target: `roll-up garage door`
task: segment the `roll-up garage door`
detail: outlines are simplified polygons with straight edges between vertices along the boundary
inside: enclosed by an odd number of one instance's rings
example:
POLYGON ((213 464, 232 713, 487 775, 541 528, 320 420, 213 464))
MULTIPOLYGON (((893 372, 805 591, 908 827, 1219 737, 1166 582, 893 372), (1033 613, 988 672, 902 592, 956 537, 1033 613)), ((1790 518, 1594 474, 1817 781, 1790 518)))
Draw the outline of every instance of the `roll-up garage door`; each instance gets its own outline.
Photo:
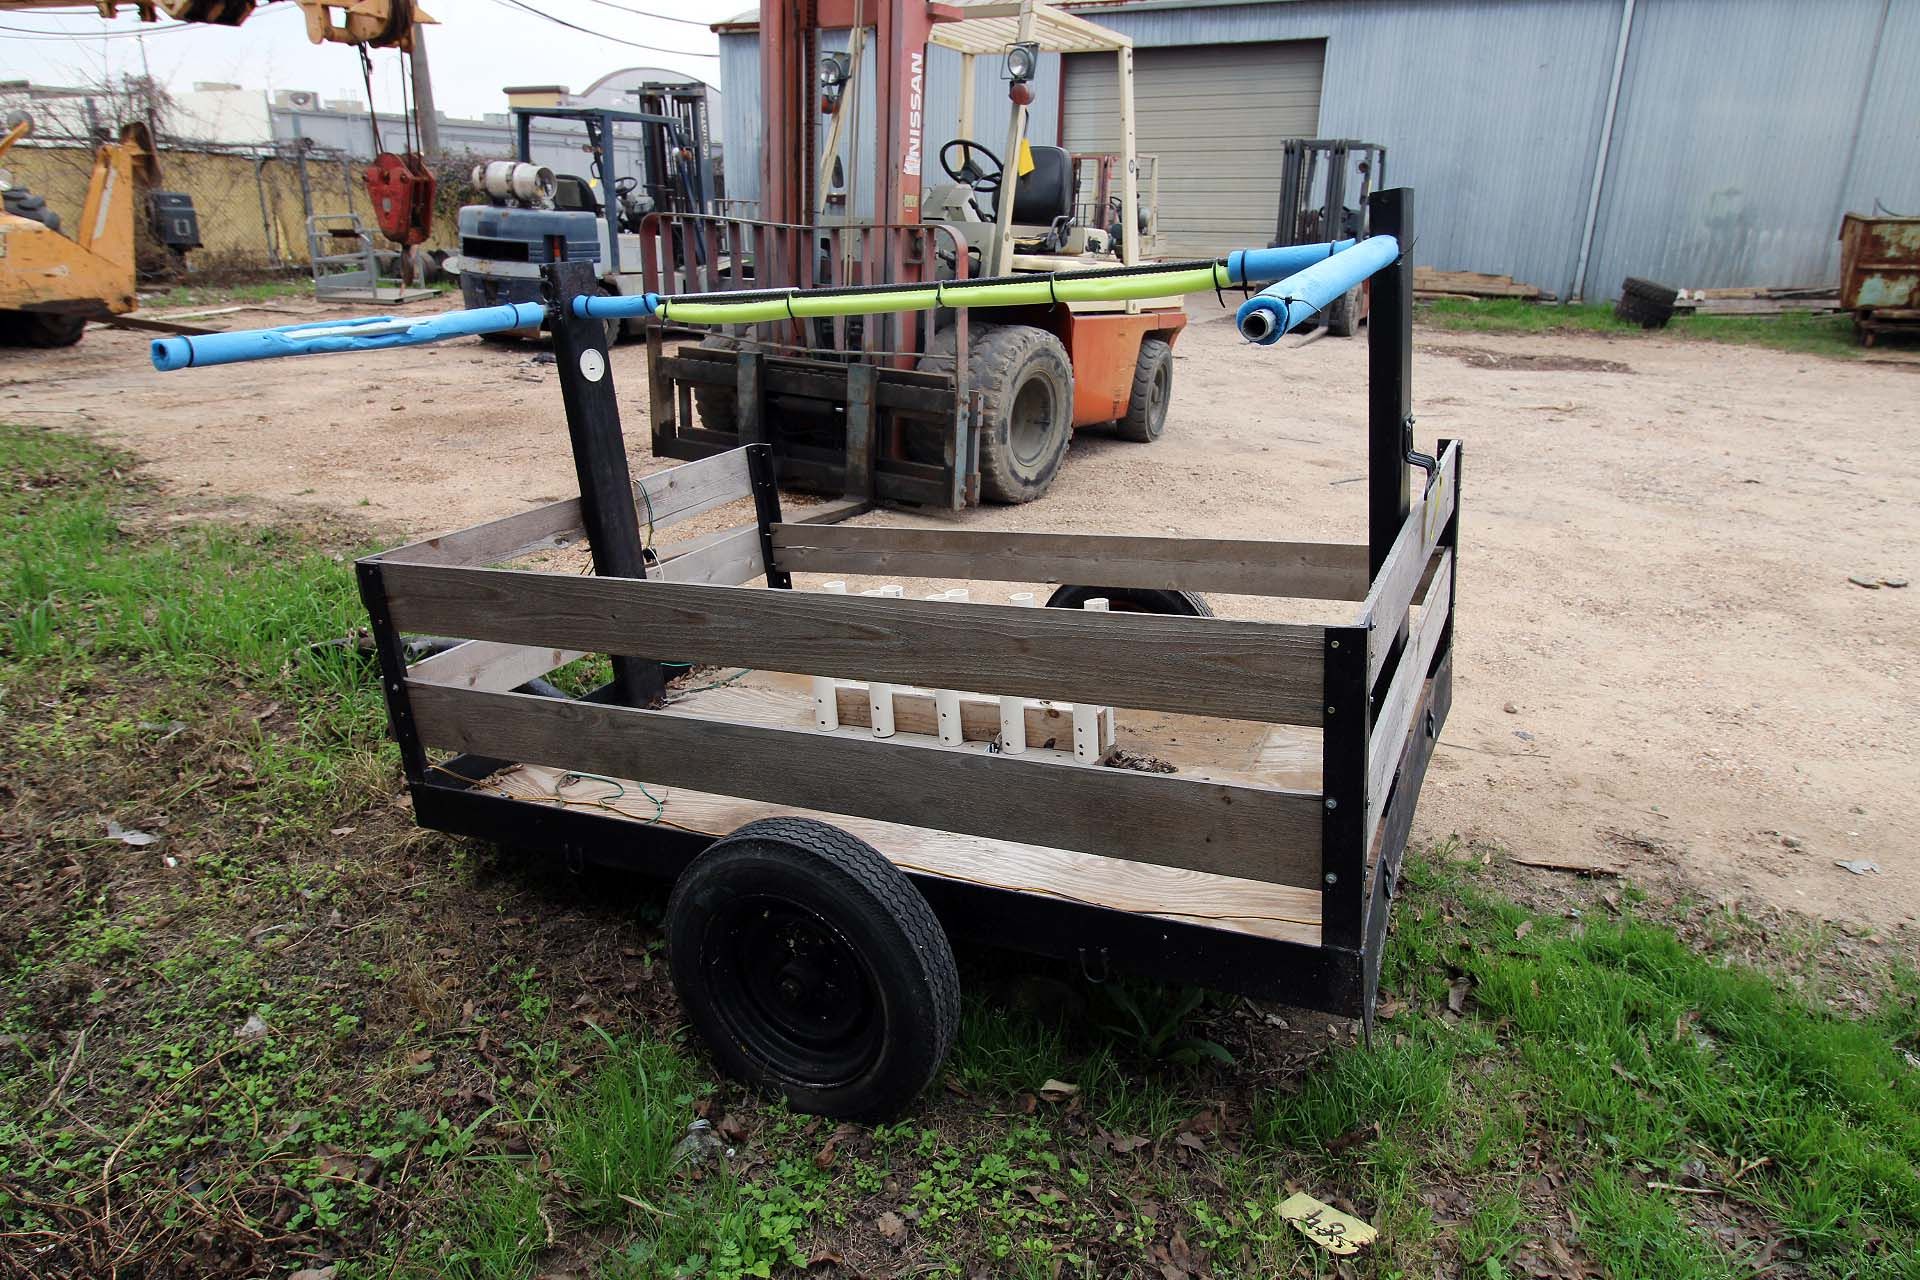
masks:
MULTIPOLYGON (((1160 253, 1177 256, 1203 256, 1269 242, 1273 234, 1284 139, 1317 135, 1324 55, 1322 40, 1135 49, 1136 152, 1158 156, 1160 253)), ((1116 56, 1086 53, 1065 58, 1063 144, 1075 152, 1116 151, 1120 143, 1116 56)))

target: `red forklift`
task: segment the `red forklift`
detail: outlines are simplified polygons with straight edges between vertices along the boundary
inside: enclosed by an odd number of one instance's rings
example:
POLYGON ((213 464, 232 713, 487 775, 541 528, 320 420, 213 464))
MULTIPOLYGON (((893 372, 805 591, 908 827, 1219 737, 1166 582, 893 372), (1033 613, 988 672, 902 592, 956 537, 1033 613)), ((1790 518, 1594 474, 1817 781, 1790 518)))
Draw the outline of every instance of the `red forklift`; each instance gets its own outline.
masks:
MULTIPOLYGON (((1129 38, 1035 0, 962 5, 915 0, 819 0, 806 6, 761 0, 759 40, 766 135, 759 218, 659 211, 641 224, 644 288, 664 292, 880 287, 1135 264, 1153 211, 1141 209, 1134 143, 1132 49, 1129 38), (1118 221, 1086 226, 1074 158, 1063 148, 1030 144, 1026 125, 1044 52, 1115 57, 1122 147, 1109 169, 1119 174, 1118 221), (999 63, 1012 108, 1004 138, 974 137, 975 64, 983 57, 999 63), (930 46, 958 54, 960 102, 956 121, 925 118, 930 46)), ((1070 305, 1041 297, 1031 306, 995 310, 987 323, 955 310, 739 325, 676 349, 657 325, 647 332, 653 453, 692 460, 761 441, 772 446, 783 485, 871 502, 954 510, 981 502, 1031 502, 1051 487, 1077 428, 1109 424, 1121 438, 1150 443, 1163 433, 1172 389, 1172 344, 1187 320, 1180 298, 1070 305)))

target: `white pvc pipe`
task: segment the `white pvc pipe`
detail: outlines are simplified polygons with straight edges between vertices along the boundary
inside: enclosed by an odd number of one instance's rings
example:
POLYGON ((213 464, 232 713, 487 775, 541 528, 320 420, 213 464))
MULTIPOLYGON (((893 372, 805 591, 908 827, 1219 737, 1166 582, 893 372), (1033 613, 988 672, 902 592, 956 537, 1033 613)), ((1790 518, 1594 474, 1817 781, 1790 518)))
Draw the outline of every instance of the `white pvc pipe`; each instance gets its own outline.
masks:
MULTIPOLYGON (((1099 706, 1092 704, 1074 703, 1072 717, 1075 757, 1083 763, 1097 763, 1102 753, 1102 746, 1099 722, 1099 706)), ((1109 599, 1095 597, 1084 602, 1083 608, 1088 611, 1105 612, 1110 610, 1109 599)))
MULTIPOLYGON (((876 738, 889 738, 896 734, 893 699, 894 686, 890 683, 869 682, 868 692, 871 732, 876 738)), ((903 588, 897 585, 888 585, 860 592, 863 596, 898 599, 903 597, 903 588)))
MULTIPOLYGON (((831 677, 815 676, 812 680, 812 697, 815 711, 817 728, 823 731, 834 731, 840 727, 837 704, 837 680, 831 677)), ((823 591, 829 594, 844 595, 848 592, 845 580, 833 580, 822 584, 823 591)))
MULTIPOLYGON (((1002 695, 999 700, 1000 728, 1000 745, 1003 753, 1013 755, 1023 754, 1027 747, 1025 731, 1025 697, 1016 695, 1002 695)), ((1034 592, 1018 592, 1010 594, 1009 603, 1017 607, 1037 607, 1038 603, 1034 592)))

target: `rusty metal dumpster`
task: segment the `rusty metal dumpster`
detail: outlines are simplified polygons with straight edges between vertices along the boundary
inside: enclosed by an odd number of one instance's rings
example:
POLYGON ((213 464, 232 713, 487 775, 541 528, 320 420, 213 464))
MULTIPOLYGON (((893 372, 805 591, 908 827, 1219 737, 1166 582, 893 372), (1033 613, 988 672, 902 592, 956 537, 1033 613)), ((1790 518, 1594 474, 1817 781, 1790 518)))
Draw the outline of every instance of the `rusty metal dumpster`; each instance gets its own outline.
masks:
POLYGON ((1920 333, 1920 217, 1872 217, 1851 213, 1844 216, 1839 238, 1841 242, 1840 306, 1853 312, 1861 341, 1870 346, 1881 332, 1920 333))

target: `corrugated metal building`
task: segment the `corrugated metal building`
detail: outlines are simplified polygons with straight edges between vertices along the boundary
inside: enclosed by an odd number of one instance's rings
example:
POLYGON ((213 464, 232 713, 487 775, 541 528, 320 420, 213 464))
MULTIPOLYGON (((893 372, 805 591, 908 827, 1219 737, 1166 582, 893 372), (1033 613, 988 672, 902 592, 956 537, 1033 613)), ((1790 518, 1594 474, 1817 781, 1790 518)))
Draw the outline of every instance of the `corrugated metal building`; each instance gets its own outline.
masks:
MULTIPOLYGON (((1270 239, 1281 138, 1304 135, 1365 138, 1388 146, 1388 180, 1418 187, 1420 260, 1439 267, 1505 273, 1561 295, 1613 296, 1627 274, 1689 287, 1831 283, 1837 280, 1839 216, 1848 209, 1920 210, 1920 0, 1114 0, 1065 6, 1135 40, 1139 150, 1160 157, 1162 231, 1171 252, 1215 252, 1270 239)), ((1077 55, 1042 65, 1029 139, 1087 151, 1113 146, 1111 58, 1077 55)), ((756 196, 760 110, 757 38, 749 29, 722 28, 721 61, 733 193, 756 196)), ((935 49, 929 65, 929 141, 957 116, 957 57, 935 49)), ((1005 95, 996 66, 977 68, 978 135, 991 147, 1005 136, 1005 95)))

